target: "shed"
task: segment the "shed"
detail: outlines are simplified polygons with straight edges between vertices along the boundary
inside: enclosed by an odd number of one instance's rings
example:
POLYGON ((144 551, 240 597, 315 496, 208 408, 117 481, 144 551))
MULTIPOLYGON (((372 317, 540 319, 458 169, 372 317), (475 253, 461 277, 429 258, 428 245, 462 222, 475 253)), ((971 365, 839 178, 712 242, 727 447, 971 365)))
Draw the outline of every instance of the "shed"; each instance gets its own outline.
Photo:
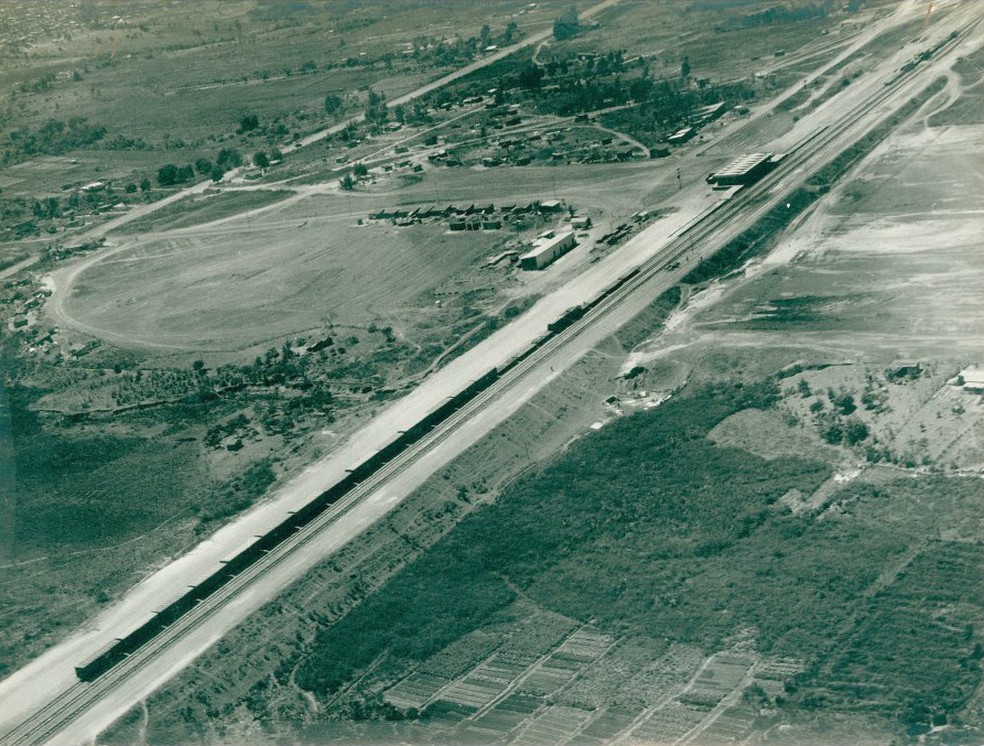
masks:
POLYGON ((576 245, 575 235, 572 230, 555 236, 549 239, 539 240, 535 242, 531 250, 520 257, 520 267, 525 270, 537 270, 545 268, 576 245))

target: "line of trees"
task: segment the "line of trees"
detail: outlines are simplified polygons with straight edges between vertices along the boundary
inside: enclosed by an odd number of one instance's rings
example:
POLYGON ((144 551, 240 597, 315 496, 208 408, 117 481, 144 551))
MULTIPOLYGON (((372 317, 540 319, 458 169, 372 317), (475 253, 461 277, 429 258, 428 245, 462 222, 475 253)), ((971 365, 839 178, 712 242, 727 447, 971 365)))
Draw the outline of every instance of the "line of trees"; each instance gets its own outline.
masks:
MULTIPOLYGON (((158 169, 157 178, 158 184, 162 187, 167 187, 188 182, 194 180, 196 171, 199 175, 208 176, 218 182, 226 172, 243 164, 243 157, 236 149, 226 148, 220 150, 214 163, 207 158, 203 157, 196 160, 194 166, 190 164, 181 166, 172 163, 166 164, 158 169)), ((261 167, 268 167, 271 158, 262 152, 258 152, 254 157, 254 163, 261 167)), ((147 187, 144 191, 149 190, 149 181, 147 187)), ((278 155, 275 150, 274 155, 278 155)))
POLYGON ((4 165, 16 163, 37 155, 59 155, 72 150, 92 145, 105 137, 106 130, 105 126, 90 124, 85 117, 72 117, 67 122, 55 119, 50 119, 33 131, 25 127, 19 128, 10 132, 3 154, 2 161, 4 165))

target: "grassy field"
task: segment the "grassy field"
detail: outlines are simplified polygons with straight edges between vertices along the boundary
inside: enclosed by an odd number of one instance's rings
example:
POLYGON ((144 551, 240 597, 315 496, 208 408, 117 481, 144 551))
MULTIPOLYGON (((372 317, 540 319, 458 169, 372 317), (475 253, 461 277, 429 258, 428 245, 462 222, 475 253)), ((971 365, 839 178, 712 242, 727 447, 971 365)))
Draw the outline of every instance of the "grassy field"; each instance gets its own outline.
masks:
POLYGON ((0 667, 6 673, 35 656, 126 589, 159 561, 159 557, 188 549, 200 538, 200 532, 215 527, 218 515, 224 517, 247 506, 270 485, 273 476, 268 464, 261 468, 240 466, 229 479, 216 478, 194 441, 205 412, 178 407, 169 413, 170 432, 162 433, 157 417, 137 414, 116 419, 112 427, 79 428, 57 418, 40 416, 31 409, 41 392, 19 387, 7 388, 6 402, 10 419, 5 442, 14 449, 8 456, 16 466, 16 488, 4 495, 4 561, 2 590, 4 655, 0 667))
POLYGON ((215 190, 214 192, 184 198, 150 214, 127 223, 114 231, 125 234, 138 234, 146 232, 176 229, 214 221, 275 203, 289 196, 293 193, 285 190, 257 190, 225 191, 215 190))

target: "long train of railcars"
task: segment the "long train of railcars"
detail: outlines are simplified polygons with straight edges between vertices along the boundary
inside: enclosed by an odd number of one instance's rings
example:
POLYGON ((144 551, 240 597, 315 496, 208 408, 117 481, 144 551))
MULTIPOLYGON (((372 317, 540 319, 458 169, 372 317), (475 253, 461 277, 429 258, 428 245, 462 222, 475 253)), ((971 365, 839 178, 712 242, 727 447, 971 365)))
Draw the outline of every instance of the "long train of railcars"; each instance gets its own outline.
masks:
MULTIPOLYGON (((310 523, 355 487, 451 416, 454 412, 494 384, 500 377, 529 357, 552 338, 560 334, 639 273, 641 269, 637 268, 620 278, 592 300, 568 310, 547 326, 547 332, 506 364, 490 371, 426 416, 379 451, 362 462, 345 477, 241 552, 210 576, 164 608, 151 619, 122 638, 115 641, 74 669, 82 681, 92 681, 127 657, 176 621, 196 605, 207 598, 298 530, 310 523)), ((930 51, 934 54, 958 36, 955 32, 930 51)), ((893 85, 904 76, 896 76, 886 84, 893 85)))
POLYGON ((502 367, 492 369, 442 404, 377 452, 359 464, 342 479, 222 565, 222 567, 159 611, 149 620, 125 636, 110 643, 75 668, 78 679, 89 683, 125 659, 262 557, 319 516, 358 485, 446 420, 456 411, 494 384, 503 375, 528 357, 548 341, 568 328, 595 306, 640 272, 638 268, 620 278, 592 300, 568 310, 557 319, 547 325, 547 333, 502 367))

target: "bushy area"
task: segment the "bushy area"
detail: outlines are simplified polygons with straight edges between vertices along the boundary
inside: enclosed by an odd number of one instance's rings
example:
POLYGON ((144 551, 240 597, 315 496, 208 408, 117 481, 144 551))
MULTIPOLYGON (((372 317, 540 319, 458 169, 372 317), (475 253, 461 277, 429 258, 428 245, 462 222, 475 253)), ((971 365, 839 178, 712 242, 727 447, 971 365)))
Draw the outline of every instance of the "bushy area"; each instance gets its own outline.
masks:
POLYGON ((911 726, 941 725, 960 708, 981 681, 982 648, 977 630, 980 626, 984 601, 980 576, 984 553, 979 543, 933 542, 911 561, 892 584, 877 593, 868 601, 849 633, 842 638, 825 662, 803 675, 788 687, 794 703, 806 709, 855 709, 894 717, 911 726))
POLYGON ((323 628, 296 675, 300 686, 324 695, 336 691, 371 664, 376 677, 396 677, 470 631, 494 622, 498 613, 521 594, 543 607, 599 626, 617 635, 643 634, 717 650, 739 631, 751 632, 757 648, 764 653, 801 659, 810 665, 775 702, 790 714, 818 709, 868 713, 906 724, 941 722, 960 710, 980 680, 980 591, 967 585, 981 559, 980 545, 935 541, 920 555, 925 532, 932 529, 919 506, 935 494, 954 531, 976 496, 973 481, 936 478, 848 486, 838 497, 841 508, 819 520, 814 513, 793 514, 777 500, 792 488, 809 495, 831 474, 828 465, 789 457, 765 461, 742 450, 715 446, 705 436, 719 421, 744 408, 771 408, 777 391, 771 383, 710 385, 676 397, 654 411, 622 419, 577 444, 541 472, 514 483, 496 503, 471 515, 430 551, 334 626, 323 628))
POLYGON ((104 138, 106 133, 106 127, 99 125, 92 125, 83 117, 73 117, 67 122, 52 118, 34 130, 24 127, 11 131, 5 144, 1 160, 5 166, 40 155, 57 155, 90 145, 104 138))
POLYGON ((79 625, 165 557, 184 552, 222 521, 252 505, 275 480, 269 459, 262 458, 246 467, 233 467, 228 478, 218 478, 209 471, 196 441, 202 425, 223 411, 223 403, 187 403, 145 413, 139 411, 115 418, 111 427, 98 428, 66 418, 38 414, 33 408, 42 391, 18 385, 4 385, 3 462, 14 478, 2 495, 4 571, 0 591, 3 624, 0 636, 0 674, 14 669, 55 642, 57 636, 79 625), (161 432, 159 415, 170 423, 166 432, 161 432))
MULTIPOLYGON (((703 436, 721 420, 746 406, 769 407, 775 394, 773 386, 744 387, 736 384, 704 389, 668 403, 657 412, 625 419, 571 449, 569 453, 539 474, 519 481, 493 506, 464 521, 448 538, 343 621, 321 633, 313 655, 298 671, 301 685, 320 691, 333 691, 355 671, 386 652, 391 666, 398 667, 437 650, 465 632, 486 623, 491 612, 514 600, 516 586, 550 608, 581 618, 598 618, 615 627, 623 624, 680 629, 679 620, 694 612, 665 597, 672 578, 707 561, 741 545, 770 519, 775 501, 791 487, 809 490, 826 476, 826 466, 792 459, 766 463, 737 450, 716 448, 703 436)), ((693 626, 684 636, 710 641, 725 633, 732 620, 719 625, 693 626)))
POLYGON ((48 430, 27 407, 36 392, 10 388, 12 435, 17 475, 13 549, 14 556, 23 556, 37 550, 68 546, 99 546, 151 527, 168 515, 181 491, 186 470, 179 467, 181 452, 163 453, 138 437, 106 433, 85 434, 67 431, 48 430), (119 478, 124 470, 129 478, 124 482, 119 478), (128 462, 134 468, 120 469, 128 462))

